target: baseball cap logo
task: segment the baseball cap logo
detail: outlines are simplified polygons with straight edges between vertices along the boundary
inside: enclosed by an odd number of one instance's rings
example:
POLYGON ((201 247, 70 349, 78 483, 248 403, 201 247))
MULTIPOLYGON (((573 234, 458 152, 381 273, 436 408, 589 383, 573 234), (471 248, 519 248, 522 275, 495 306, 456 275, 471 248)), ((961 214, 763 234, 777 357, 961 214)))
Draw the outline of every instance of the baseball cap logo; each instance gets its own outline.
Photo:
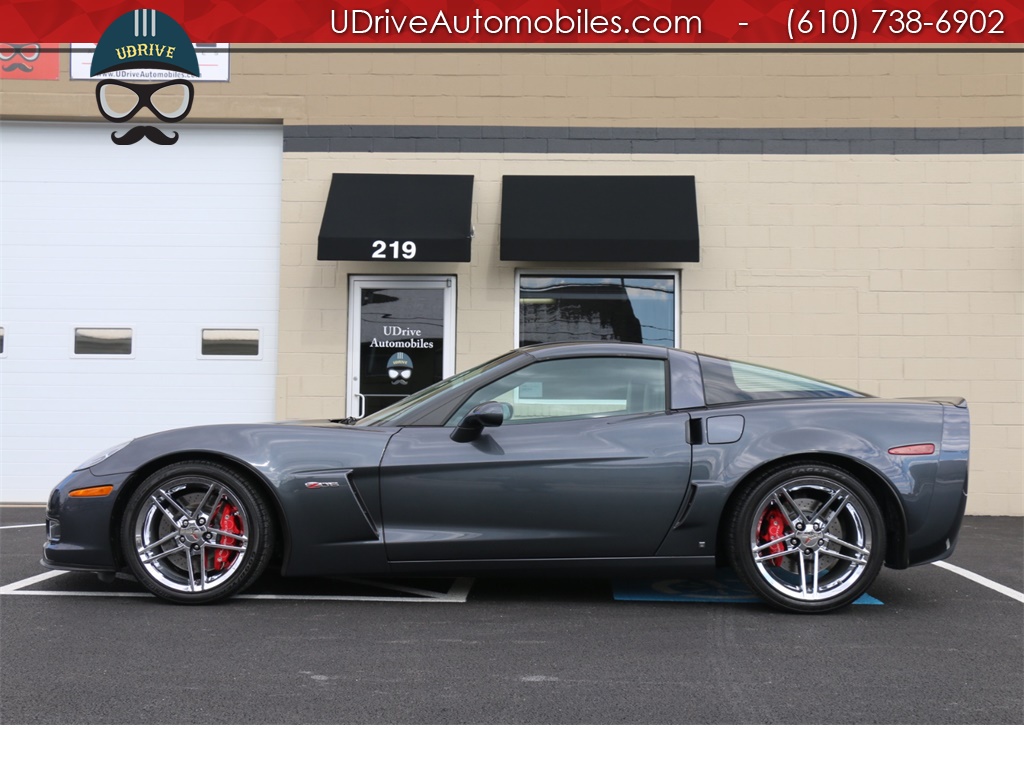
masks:
POLYGON ((199 77, 200 73, 198 60, 194 47, 182 27, 173 19, 160 11, 145 9, 126 13, 114 21, 103 34, 97 44, 89 73, 94 76, 117 70, 134 68, 155 67, 177 71, 199 77))
MULTIPOLYGON (((152 67, 200 77, 200 71, 195 49, 182 27, 172 18, 157 10, 141 9, 124 14, 113 22, 102 35, 94 52, 90 70, 92 76, 123 70, 152 67)), ((112 122, 125 122, 145 108, 162 122, 177 122, 185 118, 190 111, 194 97, 194 87, 188 79, 176 78, 152 83, 124 82, 114 79, 105 79, 98 82, 96 88, 97 105, 102 116, 112 122)), ((173 144, 179 139, 178 133, 167 134, 155 126, 134 126, 119 137, 115 131, 110 136, 115 144, 133 144, 145 138, 158 144, 173 144)))
POLYGON ((403 352, 397 352, 390 357, 387 363, 387 372, 392 384, 397 385, 407 386, 413 372, 413 364, 411 359, 403 352))

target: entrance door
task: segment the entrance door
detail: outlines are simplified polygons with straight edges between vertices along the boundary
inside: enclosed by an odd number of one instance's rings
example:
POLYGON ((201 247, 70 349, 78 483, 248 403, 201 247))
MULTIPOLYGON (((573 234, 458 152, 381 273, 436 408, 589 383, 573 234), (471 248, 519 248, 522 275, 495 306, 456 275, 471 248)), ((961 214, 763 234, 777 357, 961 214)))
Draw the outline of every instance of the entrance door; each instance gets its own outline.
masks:
POLYGON ((357 417, 371 414, 454 373, 455 331, 455 277, 410 277, 399 279, 384 279, 373 277, 352 277, 350 281, 350 314, 348 414, 357 417))

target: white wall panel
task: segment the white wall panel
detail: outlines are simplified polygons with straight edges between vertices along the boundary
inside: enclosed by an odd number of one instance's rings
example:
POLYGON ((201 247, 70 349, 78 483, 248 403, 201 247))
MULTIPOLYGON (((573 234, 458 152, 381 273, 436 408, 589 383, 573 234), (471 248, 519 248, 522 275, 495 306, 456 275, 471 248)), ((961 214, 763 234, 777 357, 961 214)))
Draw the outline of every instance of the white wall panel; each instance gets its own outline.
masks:
POLYGON ((110 142, 111 125, 0 122, 0 324, 5 330, 4 354, 0 361, 0 502, 44 501, 51 487, 84 458, 110 445, 147 432, 198 423, 270 420, 273 416, 277 345, 282 136, 280 127, 175 125, 181 139, 173 146, 156 146, 145 140, 129 147, 110 142), (201 359, 200 332, 203 327, 260 328, 261 336, 259 359, 201 359), (103 326, 133 328, 133 353, 129 359, 73 355, 74 328, 103 326))

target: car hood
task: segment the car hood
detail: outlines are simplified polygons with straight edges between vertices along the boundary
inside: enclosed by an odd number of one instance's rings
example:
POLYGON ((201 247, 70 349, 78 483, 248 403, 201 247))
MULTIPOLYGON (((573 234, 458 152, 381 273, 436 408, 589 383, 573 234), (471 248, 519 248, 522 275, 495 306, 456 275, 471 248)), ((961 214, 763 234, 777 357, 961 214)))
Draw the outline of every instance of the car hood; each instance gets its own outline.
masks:
POLYGON ((397 428, 353 426, 326 420, 244 424, 223 424, 180 428, 136 438, 123 449, 91 468, 92 473, 99 476, 130 473, 151 464, 204 458, 244 464, 269 477, 295 472, 379 466, 385 447, 397 428))

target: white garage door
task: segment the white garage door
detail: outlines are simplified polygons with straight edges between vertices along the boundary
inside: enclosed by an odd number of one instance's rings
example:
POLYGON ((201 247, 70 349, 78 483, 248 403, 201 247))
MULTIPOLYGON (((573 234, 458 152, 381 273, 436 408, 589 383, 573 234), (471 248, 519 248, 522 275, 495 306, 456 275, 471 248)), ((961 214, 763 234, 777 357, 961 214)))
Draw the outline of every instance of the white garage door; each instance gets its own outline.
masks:
POLYGON ((158 146, 146 140, 130 146, 116 146, 109 138, 114 125, 0 122, 0 485, 0 502, 40 502, 66 473, 95 452, 139 434, 190 424, 273 419, 276 366, 282 138, 281 128, 174 125, 181 137, 175 146, 158 146))

